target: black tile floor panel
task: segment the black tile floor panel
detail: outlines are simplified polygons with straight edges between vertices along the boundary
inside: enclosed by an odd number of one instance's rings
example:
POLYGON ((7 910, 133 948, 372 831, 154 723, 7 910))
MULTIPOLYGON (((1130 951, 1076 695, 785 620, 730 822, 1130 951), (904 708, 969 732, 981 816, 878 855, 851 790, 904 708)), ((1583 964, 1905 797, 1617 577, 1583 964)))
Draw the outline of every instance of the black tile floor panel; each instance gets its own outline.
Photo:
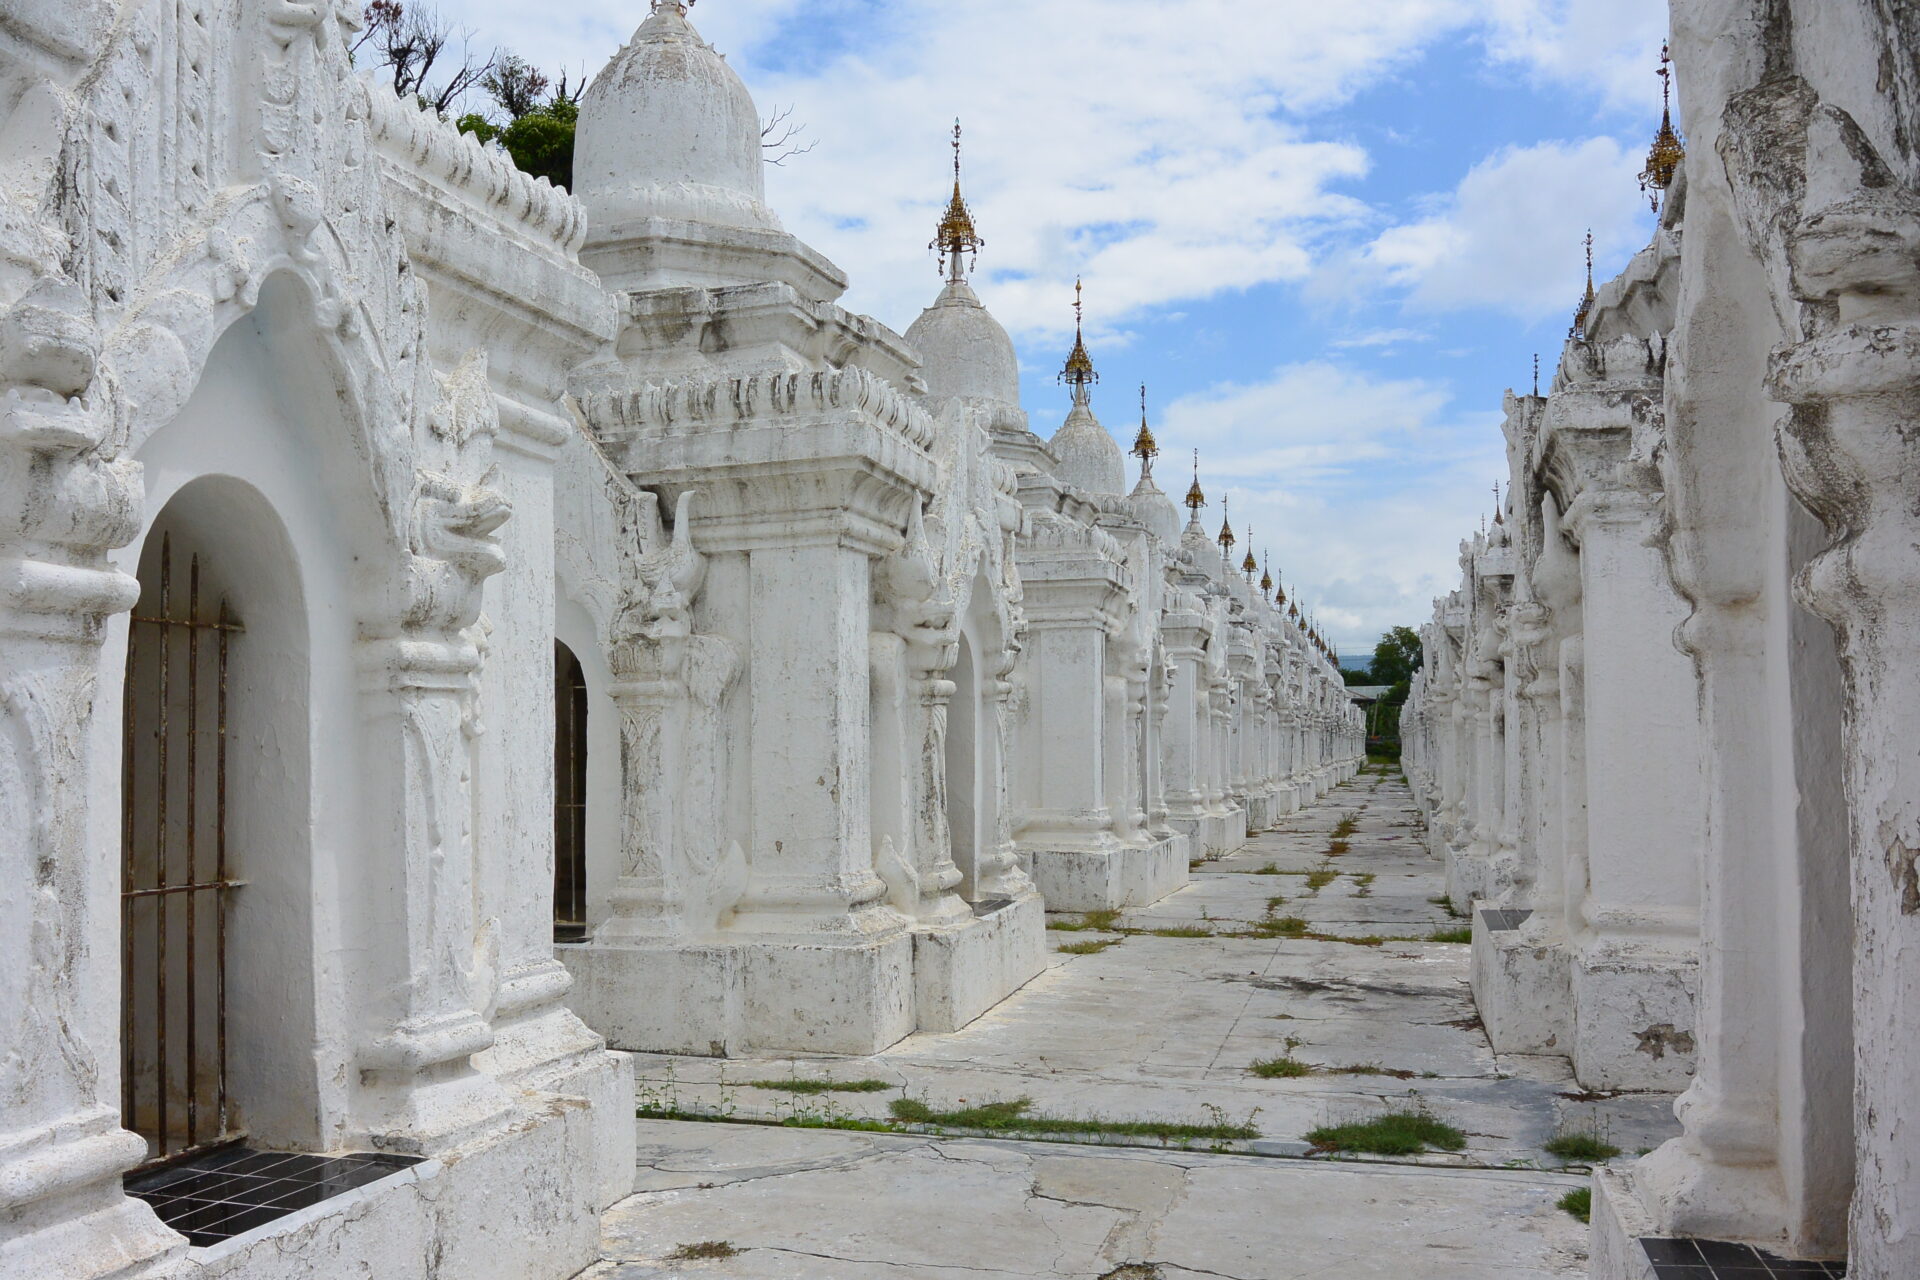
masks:
POLYGON ((1659 1280, 1770 1280, 1774 1277, 1808 1279, 1846 1276, 1846 1264, 1841 1261, 1812 1261, 1783 1259, 1750 1245, 1688 1238, 1677 1239, 1643 1238, 1641 1242, 1659 1280))
POLYGON ((1481 915, 1487 929, 1493 931, 1508 931, 1517 929, 1528 920, 1533 913, 1531 909, 1509 909, 1481 908, 1481 915))
POLYGON ((204 1247, 250 1231, 286 1215, 386 1177, 418 1162, 417 1158, 385 1154, 314 1155, 270 1152, 234 1145, 180 1163, 127 1179, 126 1192, 149 1203, 168 1226, 187 1236, 193 1246, 204 1247))

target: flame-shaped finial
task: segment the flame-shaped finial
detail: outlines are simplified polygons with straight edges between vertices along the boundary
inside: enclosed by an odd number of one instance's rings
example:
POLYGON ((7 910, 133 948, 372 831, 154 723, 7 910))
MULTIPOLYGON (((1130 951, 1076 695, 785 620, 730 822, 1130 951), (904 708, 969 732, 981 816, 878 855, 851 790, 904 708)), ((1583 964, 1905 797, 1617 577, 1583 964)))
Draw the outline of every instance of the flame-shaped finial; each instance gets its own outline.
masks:
POLYGON ((1222 549, 1223 556, 1229 556, 1232 548, 1236 542, 1236 538, 1231 528, 1228 516, 1228 498, 1223 495, 1223 523, 1220 531, 1216 539, 1222 549))
POLYGON ((1198 448, 1194 452, 1194 478, 1185 499, 1185 504, 1193 514, 1193 518, 1197 520, 1198 510, 1206 505, 1206 499, 1198 478, 1198 448))

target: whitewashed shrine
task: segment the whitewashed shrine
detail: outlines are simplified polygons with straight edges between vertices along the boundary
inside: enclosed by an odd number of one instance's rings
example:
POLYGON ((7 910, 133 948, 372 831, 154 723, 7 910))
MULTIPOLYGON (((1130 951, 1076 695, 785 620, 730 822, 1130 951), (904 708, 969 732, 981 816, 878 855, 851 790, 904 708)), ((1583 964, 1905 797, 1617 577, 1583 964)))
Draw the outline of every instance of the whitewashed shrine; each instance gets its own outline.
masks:
POLYGON ((1074 411, 1050 443, 1026 428, 1011 344, 969 287, 963 258, 980 247, 958 185, 940 236, 947 286, 905 337, 835 305, 847 280, 764 204, 758 115, 744 85, 667 0, 595 81, 583 102, 572 196, 351 72, 346 52, 360 6, 335 0, 6 0, 0 7, 0 914, 0 1277, 571 1276, 596 1256, 598 1211, 632 1187, 632 1087, 622 1050, 862 1052, 973 1020, 1039 970, 1044 910, 1141 905, 1356 768, 1364 742, 1326 645, 1219 539, 1181 521, 1150 475, 1156 445, 1143 417, 1131 492, 1118 443, 1093 417, 1095 367, 1082 343, 1066 364, 1074 411), (241 1158, 288 1170, 286 1201, 222 1220, 162 1225, 165 1177, 241 1158))

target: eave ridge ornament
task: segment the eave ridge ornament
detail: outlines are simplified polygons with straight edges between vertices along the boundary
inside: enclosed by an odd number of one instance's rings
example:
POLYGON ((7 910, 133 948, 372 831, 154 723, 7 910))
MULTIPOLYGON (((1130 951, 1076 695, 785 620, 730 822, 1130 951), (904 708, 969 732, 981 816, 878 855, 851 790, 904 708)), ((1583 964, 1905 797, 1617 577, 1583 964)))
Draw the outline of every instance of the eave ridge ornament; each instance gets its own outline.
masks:
POLYGON ((1663 42, 1659 74, 1663 85, 1663 110, 1662 121, 1649 151, 1646 168, 1639 176, 1641 192, 1648 194, 1652 210, 1657 213, 1660 209, 1663 195, 1670 187, 1686 154, 1684 143, 1672 125, 1671 112, 1672 62, 1669 43, 1663 42))
POLYGON ((964 258, 970 254, 976 262, 979 250, 985 247, 985 240, 978 235, 969 207, 962 194, 961 181, 962 126, 957 118, 952 133, 954 182, 950 202, 936 230, 936 237, 929 247, 940 255, 948 280, 958 283, 970 269, 964 258))

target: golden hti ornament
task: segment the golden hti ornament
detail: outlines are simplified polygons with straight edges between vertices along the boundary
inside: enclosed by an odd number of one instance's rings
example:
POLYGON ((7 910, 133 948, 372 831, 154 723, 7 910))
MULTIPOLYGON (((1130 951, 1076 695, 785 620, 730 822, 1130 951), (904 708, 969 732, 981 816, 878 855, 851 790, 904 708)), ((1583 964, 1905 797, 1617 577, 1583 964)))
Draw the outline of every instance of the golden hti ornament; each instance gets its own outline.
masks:
POLYGON ((1206 500, 1198 478, 1198 452, 1197 447, 1194 452, 1194 478, 1184 501, 1196 520, 1199 509, 1206 505, 1206 500))
POLYGON ((1077 278, 1075 307, 1076 317, 1076 342, 1058 379, 1061 384, 1072 386, 1075 391, 1076 400, 1083 398, 1086 388, 1100 381, 1084 343, 1083 330, 1083 282, 1077 278))
POLYGON ((1152 461, 1160 451, 1148 424, 1147 401, 1147 389, 1144 383, 1140 387, 1141 399, 1141 421, 1140 428, 1130 452, 1141 460, 1143 480, 1151 477, 1152 461))
POLYGON ((1670 188, 1685 157, 1685 146, 1671 121, 1671 96, 1672 78, 1670 44, 1663 42, 1659 75, 1663 84, 1663 114, 1661 124, 1649 151, 1646 168, 1639 176, 1641 192, 1648 194, 1652 210, 1657 213, 1660 209, 1664 193, 1670 188))
POLYGON ((952 133, 954 183, 950 203, 938 225, 935 239, 929 247, 940 255, 942 267, 951 281, 959 282, 966 271, 965 256, 971 254, 977 262, 977 254, 986 242, 978 235, 969 207, 961 192, 961 159, 962 131, 960 122, 956 120, 952 133))

